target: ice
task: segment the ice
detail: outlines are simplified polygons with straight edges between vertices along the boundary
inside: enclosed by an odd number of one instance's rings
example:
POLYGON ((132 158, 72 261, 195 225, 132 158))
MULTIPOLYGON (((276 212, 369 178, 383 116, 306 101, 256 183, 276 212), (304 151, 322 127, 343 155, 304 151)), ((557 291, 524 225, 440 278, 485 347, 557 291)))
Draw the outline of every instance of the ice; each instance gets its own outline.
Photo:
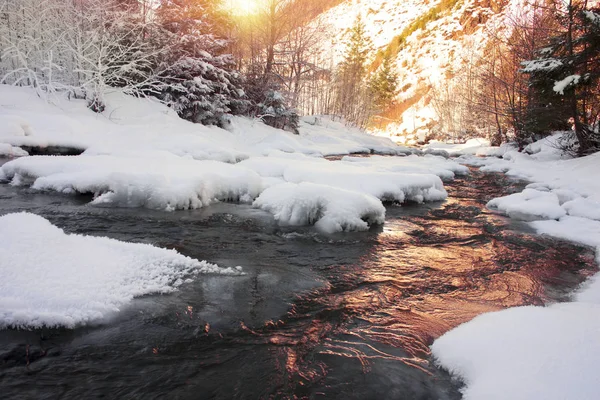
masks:
POLYGON ((173 250, 162 249, 146 244, 127 243, 107 238, 67 234, 44 218, 33 214, 21 213, 0 216, 0 327, 34 328, 63 326, 69 328, 105 320, 121 310, 136 297, 154 293, 170 293, 183 283, 183 279, 202 273, 214 274, 239 275, 243 272, 239 268, 221 268, 216 265, 186 257, 173 250))
POLYGON ((266 190, 254 201, 254 206, 272 213, 277 221, 284 225, 305 225, 314 224, 317 229, 329 233, 344 231, 356 231, 367 230, 371 224, 383 224, 385 219, 385 208, 377 198, 357 192, 316 184, 304 182, 299 184, 287 183, 274 186, 266 190))

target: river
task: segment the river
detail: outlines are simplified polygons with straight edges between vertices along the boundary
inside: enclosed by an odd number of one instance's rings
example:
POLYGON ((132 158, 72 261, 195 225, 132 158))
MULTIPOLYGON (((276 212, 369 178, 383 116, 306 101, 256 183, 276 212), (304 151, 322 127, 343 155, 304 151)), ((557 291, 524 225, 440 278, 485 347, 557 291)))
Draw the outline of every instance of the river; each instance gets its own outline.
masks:
MULTIPOLYGON (((388 205, 386 224, 361 233, 321 235, 312 228, 281 228, 269 214, 244 205, 218 204, 204 209, 169 213, 149 210, 87 207, 90 197, 42 193, 0 184, 0 215, 23 210, 41 215, 68 232, 102 236, 178 249, 183 254, 227 267, 241 265, 248 274, 242 277, 201 276, 174 294, 141 297, 107 321, 73 330, 49 329, 32 331, 0 330, 0 397, 8 399, 155 398, 196 399, 322 398, 335 399, 460 399, 460 384, 433 365, 428 347, 436 337, 481 313, 526 304, 541 304, 566 300, 569 292, 597 270, 591 249, 533 234, 525 224, 514 222, 485 209, 487 200, 522 189, 522 184, 497 174, 473 172, 446 185, 451 197, 446 202, 421 205, 388 205)), ((31 290, 35 290, 36 276, 31 276, 31 290)))

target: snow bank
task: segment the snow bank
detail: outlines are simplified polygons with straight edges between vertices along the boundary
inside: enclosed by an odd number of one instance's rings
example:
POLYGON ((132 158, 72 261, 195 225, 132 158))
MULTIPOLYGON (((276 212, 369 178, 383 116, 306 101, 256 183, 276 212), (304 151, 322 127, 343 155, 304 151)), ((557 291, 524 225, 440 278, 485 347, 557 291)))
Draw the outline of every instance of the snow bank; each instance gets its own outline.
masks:
POLYGON ((442 182, 468 172, 467 168, 441 157, 411 155, 415 151, 395 145, 390 139, 372 136, 325 116, 302 118, 298 135, 269 127, 259 121, 233 116, 227 130, 195 124, 182 120, 170 109, 154 100, 133 98, 117 91, 105 95, 106 109, 101 115, 90 112, 83 100, 70 101, 58 94, 52 95, 49 102, 39 99, 33 90, 0 85, 0 113, 6 121, 6 136, 0 136, 0 152, 19 156, 17 146, 67 146, 86 150, 79 157, 28 157, 6 163, 0 169, 0 180, 37 189, 67 193, 92 193, 95 197, 93 204, 171 210, 203 207, 217 201, 234 201, 251 202, 267 190, 255 206, 277 213, 280 223, 319 222, 319 227, 326 231, 364 229, 370 223, 379 223, 383 201, 407 202, 439 201, 448 198, 442 182), (345 158, 341 161, 326 161, 323 155, 347 155, 359 152, 406 156, 402 157, 345 158), (284 207, 304 210, 308 216, 320 215, 318 219, 310 217, 295 219, 282 213, 284 207), (315 186, 324 190, 323 197, 311 202, 305 201, 315 186), (283 186, 298 195, 298 200, 281 195, 283 186), (340 214, 333 212, 338 206, 340 214))
POLYGON ((526 189, 522 192, 491 200, 486 206, 489 208, 502 211, 512 218, 526 221, 552 219, 558 219, 566 215, 567 211, 561 206, 558 196, 554 193, 530 189, 526 189))
POLYGON ((69 328, 101 320, 120 310, 136 297, 154 293, 170 293, 192 276, 200 273, 241 275, 241 268, 221 268, 215 265, 185 257, 173 250, 160 249, 150 245, 128 243, 106 238, 66 234, 43 218, 32 214, 22 213, 0 216, 0 315, 0 327, 35 328, 64 326, 69 328))
POLYGON ((206 206, 216 201, 252 201, 261 191, 261 178, 255 173, 239 166, 213 161, 199 161, 177 157, 167 153, 144 153, 138 157, 94 156, 59 157, 45 156, 28 157, 10 161, 0 168, 0 179, 9 180, 15 185, 29 185, 38 190, 50 190, 65 193, 92 193, 97 196, 93 203, 129 207, 145 207, 155 209, 192 209, 206 206))
POLYGON ((290 183, 285 183, 268 188, 254 201, 254 206, 270 212, 274 215, 276 220, 285 225, 302 225, 313 224, 319 229, 328 233, 344 231, 358 231, 367 230, 370 224, 383 224, 385 219, 385 208, 378 199, 371 196, 355 192, 327 186, 309 183, 294 184, 290 183))
POLYGON ((600 389, 597 372, 600 368, 600 343, 597 339, 600 331, 600 305, 584 303, 556 304, 550 307, 521 307, 482 315, 442 336, 432 345, 432 352, 438 363, 454 375, 462 378, 466 384, 463 393, 464 400, 529 400, 533 399, 556 400, 572 399, 583 400, 596 400, 600 389))
POLYGON ((180 119, 172 109, 152 99, 141 99, 128 96, 116 90, 105 95, 106 110, 100 115, 89 110, 84 100, 69 100, 60 93, 49 96, 48 102, 38 97, 33 89, 0 85, 0 143, 18 146, 46 147, 50 146, 69 147, 85 150, 90 154, 117 155, 124 149, 135 149, 139 151, 162 151, 199 160, 212 160, 234 163, 252 156, 262 156, 274 151, 294 152, 315 155, 349 154, 357 152, 392 154, 403 154, 409 150, 395 144, 391 140, 372 136, 324 117, 318 117, 318 124, 307 120, 301 122, 298 135, 272 128, 259 121, 240 117, 233 117, 227 130, 193 123, 180 119))
MULTIPOLYGON (((438 338, 431 347, 437 363, 465 382, 464 399, 504 399, 585 400, 598 398, 600 387, 596 372, 600 367, 600 343, 597 339, 600 331, 600 273, 582 286, 573 296, 574 302, 543 307, 522 307, 482 315, 438 338)), ((513 218, 533 220, 530 224, 537 232, 595 247, 600 263, 600 184, 597 178, 600 154, 577 159, 564 159, 552 143, 558 138, 554 137, 529 145, 530 154, 507 152, 502 159, 468 160, 488 170, 503 171, 510 175, 534 181, 523 192, 490 201, 489 206, 505 212, 513 218)))

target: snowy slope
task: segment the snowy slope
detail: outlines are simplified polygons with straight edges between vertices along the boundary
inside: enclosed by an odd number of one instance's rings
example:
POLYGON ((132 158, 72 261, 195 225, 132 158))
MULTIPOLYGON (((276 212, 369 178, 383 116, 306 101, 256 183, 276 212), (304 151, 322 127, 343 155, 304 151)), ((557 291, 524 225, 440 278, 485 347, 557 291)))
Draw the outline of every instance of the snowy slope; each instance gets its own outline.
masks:
POLYGON ((332 48, 333 59, 339 61, 344 48, 344 32, 351 27, 358 15, 366 25, 366 30, 376 50, 383 50, 402 34, 408 34, 403 43, 395 59, 396 69, 399 75, 399 90, 398 101, 407 105, 402 117, 377 133, 383 136, 404 135, 415 132, 430 125, 437 117, 431 103, 430 90, 431 86, 452 85, 454 75, 464 67, 467 60, 479 56, 489 40, 489 33, 497 29, 501 31, 508 26, 507 22, 516 11, 526 9, 528 3, 523 0, 447 0, 443 1, 429 0, 347 0, 319 17, 334 28, 335 35, 326 48, 332 48), (436 5, 443 10, 433 17, 429 16, 436 5), (420 20, 425 28, 416 28, 420 20))

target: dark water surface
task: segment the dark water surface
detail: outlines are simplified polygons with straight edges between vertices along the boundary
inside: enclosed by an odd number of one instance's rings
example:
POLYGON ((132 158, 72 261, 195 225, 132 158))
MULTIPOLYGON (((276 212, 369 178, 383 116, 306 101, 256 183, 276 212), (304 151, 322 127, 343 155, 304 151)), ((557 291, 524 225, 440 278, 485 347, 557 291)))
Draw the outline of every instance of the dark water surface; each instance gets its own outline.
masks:
MULTIPOLYGON (((180 253, 224 266, 243 266, 247 277, 203 276, 174 294, 141 297, 115 317, 95 326, 72 330, 0 331, 0 399, 172 398, 187 399, 327 398, 338 399, 459 399, 458 383, 432 365, 428 346, 441 334, 481 313, 514 306, 566 300, 568 292, 596 270, 592 250, 528 233, 526 226, 517 224, 484 209, 487 200, 522 188, 500 175, 474 173, 447 186, 452 197, 445 203, 388 207, 386 225, 367 232, 324 236, 309 228, 279 228, 270 215, 247 206, 221 204, 200 210, 169 213, 135 209, 107 209, 85 206, 89 198, 37 193, 31 190, 0 185, 0 214, 24 210, 44 216, 67 231, 176 248, 180 253)), ((31 287, 34 291, 36 277, 31 276, 31 287)))

